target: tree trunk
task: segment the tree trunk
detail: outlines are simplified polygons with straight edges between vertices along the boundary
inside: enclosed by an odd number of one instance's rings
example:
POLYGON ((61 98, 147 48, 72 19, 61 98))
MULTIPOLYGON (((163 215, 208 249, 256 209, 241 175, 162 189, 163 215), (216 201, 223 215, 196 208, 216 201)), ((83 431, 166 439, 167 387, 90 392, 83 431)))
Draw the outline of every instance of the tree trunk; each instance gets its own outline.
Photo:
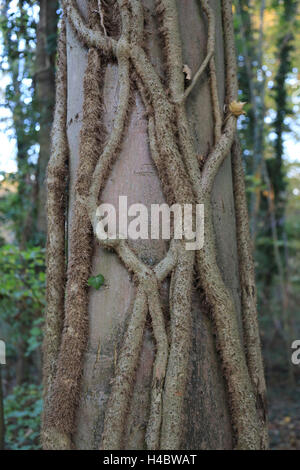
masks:
POLYGON ((55 101, 55 68, 56 46, 57 26, 58 14, 57 16, 58 1, 54 1, 40 0, 40 6, 39 21, 37 29, 36 64, 36 71, 35 76, 37 105, 40 116, 40 128, 38 141, 40 146, 37 177, 37 218, 38 230, 45 235, 46 233, 46 191, 45 178, 46 170, 50 154, 50 139, 53 116, 53 112, 55 101))
MULTIPOLYGON (((65 169, 66 137, 61 128, 65 118, 61 108, 67 92, 67 139, 69 150, 68 267, 63 330, 60 324, 63 298, 55 267, 48 261, 48 312, 44 350, 46 391, 43 437, 45 448, 112 449, 221 449, 266 447, 266 425, 264 412, 264 383, 254 297, 255 287, 252 282, 251 291, 241 288, 240 276, 245 282, 245 275, 238 258, 245 246, 243 230, 236 230, 236 212, 245 201, 235 189, 238 200, 234 201, 230 151, 234 140, 237 114, 228 111, 228 105, 236 99, 234 59, 232 45, 231 2, 204 1, 184 0, 109 2, 94 2, 89 14, 85 0, 78 0, 81 18, 71 1, 62 2, 66 12, 67 76, 67 91, 63 93, 64 76, 58 89, 57 116, 54 126, 54 141, 60 135, 61 153, 54 152, 48 171, 49 203, 48 221, 53 220, 56 201, 53 189, 63 178, 58 179, 58 168, 65 169), (108 242, 110 250, 90 236, 91 228, 95 233, 94 211, 100 189, 100 203, 107 202, 118 208, 118 196, 128 195, 128 206, 138 202, 150 209, 151 204, 196 201, 205 205, 205 248, 196 255, 194 276, 195 253, 185 250, 180 242, 176 247, 176 261, 171 248, 162 240, 129 240, 128 244, 108 242), (100 273, 105 277, 105 286, 98 290, 91 288, 86 292, 87 279, 100 273), (128 97, 127 77, 129 63, 130 107, 122 115, 122 106, 128 97), (162 274, 160 262, 166 257, 171 278, 162 274), (108 36, 112 37, 113 50, 118 62, 107 59, 106 51, 112 47, 108 36), (102 173, 109 149, 116 156, 108 162, 109 173, 102 173), (60 345, 59 356, 54 352, 49 339, 52 335, 60 345), (104 40, 102 53, 95 46, 95 36, 104 40), (199 66, 206 61, 206 69, 197 81, 199 66), (250 311, 248 326, 241 305, 250 311), (164 345, 167 350, 167 362, 164 372, 164 345), (225 102, 227 114, 222 116, 225 102), (50 280, 56 275, 56 285, 50 280)), ((63 240, 63 223, 57 217, 57 227, 63 240)), ((48 239, 48 250, 55 252, 55 245, 48 239)))

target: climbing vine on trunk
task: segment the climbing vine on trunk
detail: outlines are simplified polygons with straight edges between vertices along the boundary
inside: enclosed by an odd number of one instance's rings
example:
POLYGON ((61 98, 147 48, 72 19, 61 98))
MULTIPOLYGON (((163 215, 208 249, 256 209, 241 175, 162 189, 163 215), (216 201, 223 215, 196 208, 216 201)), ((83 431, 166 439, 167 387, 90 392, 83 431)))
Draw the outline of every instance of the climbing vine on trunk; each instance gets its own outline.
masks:
POLYGON ((140 0, 120 0, 112 2, 89 1, 89 19, 85 22, 74 0, 63 0, 64 20, 68 22, 83 45, 89 49, 84 82, 83 122, 80 137, 80 158, 75 187, 75 208, 69 240, 68 266, 65 274, 65 224, 63 203, 67 183, 66 166, 67 140, 66 135, 67 71, 65 26, 61 30, 56 110, 53 131, 53 150, 48 170, 48 301, 44 349, 45 403, 43 422, 43 441, 45 449, 73 449, 72 437, 79 398, 84 354, 88 337, 88 299, 87 282, 90 275, 92 238, 97 236, 98 219, 96 211, 107 178, 120 152, 134 88, 138 90, 147 114, 150 151, 167 200, 171 204, 205 204, 205 241, 203 249, 196 252, 185 250, 185 240, 171 240, 168 252, 155 267, 143 263, 124 239, 97 240, 99 244, 115 253, 133 277, 136 287, 136 296, 121 348, 107 406, 102 439, 99 443, 100 449, 122 449, 124 433, 148 312, 156 345, 151 394, 151 405, 146 434, 147 449, 179 449, 182 441, 182 418, 192 334, 191 317, 191 295, 196 269, 202 294, 209 306, 227 387, 236 449, 259 449, 267 447, 265 407, 265 386, 257 321, 255 285, 241 163, 237 145, 236 128, 237 117, 242 113, 242 104, 237 102, 237 88, 231 0, 222 0, 222 8, 226 69, 226 112, 224 116, 218 99, 215 63, 215 21, 214 12, 208 0, 200 1, 208 23, 207 56, 189 84, 185 89, 181 41, 176 0, 156 0, 156 10, 163 41, 167 80, 163 82, 153 66, 144 46, 144 10, 140 0), (225 285, 217 263, 211 203, 212 187, 220 166, 230 153, 234 144, 233 158, 236 218, 238 225, 237 235, 242 293, 244 336, 240 337, 236 310, 232 294, 225 285), (186 100, 202 73, 209 68, 211 97, 215 127, 215 143, 204 162, 199 163, 190 131, 186 110, 186 100), (119 101, 111 134, 107 139, 101 125, 104 68, 112 61, 118 63, 119 101), (160 297, 160 284, 171 276, 169 297, 170 329, 166 324, 160 297))

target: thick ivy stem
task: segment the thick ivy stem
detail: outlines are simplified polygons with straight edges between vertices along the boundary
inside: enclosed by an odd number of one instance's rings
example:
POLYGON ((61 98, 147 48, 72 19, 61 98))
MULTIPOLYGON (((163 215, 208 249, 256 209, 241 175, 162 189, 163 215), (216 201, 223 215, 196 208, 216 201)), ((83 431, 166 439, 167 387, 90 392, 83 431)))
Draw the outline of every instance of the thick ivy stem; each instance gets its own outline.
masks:
MULTIPOLYGON (((195 155, 190 137, 187 132, 180 131, 181 145, 185 150, 184 154, 190 180, 193 185, 194 192, 197 202, 205 203, 205 241, 204 248, 197 253, 198 272, 202 287, 211 306, 214 317, 217 337, 220 344, 220 353, 230 394, 233 424, 236 430, 237 448, 260 448, 260 443, 258 435, 258 421, 254 399, 243 349, 239 336, 237 317, 232 296, 226 288, 217 264, 210 198, 215 177, 222 163, 229 153, 232 145, 236 130, 236 119, 233 115, 228 117, 224 130, 221 135, 218 130, 219 138, 214 149, 205 162, 200 184, 198 184, 199 174, 195 168, 195 155), (226 340, 223 341, 224 327, 226 331, 226 340), (245 400, 243 405, 240 404, 242 394, 245 400), (245 426, 245 417, 246 415, 249 426, 245 426), (238 364, 241 360, 240 370, 238 364)), ((171 14, 169 8, 172 0, 164 1, 160 0, 161 5, 167 53, 169 58, 169 83, 173 99, 176 98, 176 93, 180 93, 180 86, 181 82, 178 76, 178 70, 176 66, 172 68, 171 54, 181 55, 181 51, 178 47, 179 41, 178 20, 176 16, 170 22, 171 14)), ((223 5, 225 36, 227 82, 232 81, 228 87, 228 98, 230 102, 236 97, 237 88, 234 43, 232 32, 231 3, 225 0, 223 5)), ((179 131, 184 124, 188 128, 184 109, 181 109, 179 114, 181 118, 178 123, 179 131)), ((210 14, 208 8, 206 14, 210 14)))
POLYGON ((151 407, 147 429, 146 438, 147 448, 153 450, 159 449, 160 443, 160 431, 162 419, 162 397, 166 373, 169 350, 167 332, 166 334, 165 322, 160 300, 159 295, 158 286, 147 283, 149 311, 152 321, 153 332, 156 344, 156 354, 154 363, 151 395, 151 407))
POLYGON ((148 429, 148 447, 156 447, 159 441, 161 396, 161 388, 164 382, 166 363, 168 351, 168 346, 158 293, 157 282, 161 283, 170 273, 177 262, 177 251, 172 243, 168 254, 153 270, 142 263, 125 242, 120 240, 118 244, 114 244, 114 248, 127 269, 134 273, 139 282, 134 306, 117 364, 117 368, 109 402, 106 411, 101 448, 106 450, 121 449, 123 444, 125 421, 129 406, 133 383, 140 353, 148 306, 152 320, 154 332, 158 350, 158 357, 155 361, 153 383, 155 387, 152 396, 152 408, 153 418, 148 429))
POLYGON ((92 29, 88 27, 81 15, 76 4, 76 0, 62 0, 62 5, 69 22, 77 35, 80 41, 90 48, 95 48, 99 50, 104 54, 108 55, 112 54, 115 50, 116 44, 115 40, 106 36, 103 36, 101 32, 97 29, 92 29))
POLYGON ((114 126, 108 141, 98 161, 92 176, 91 185, 86 203, 90 219, 92 223, 95 234, 97 222, 95 218, 100 192, 103 190, 104 184, 116 158, 121 144, 128 112, 129 108, 130 86, 129 73, 129 62, 126 56, 123 52, 121 43, 118 47, 117 55, 118 59, 120 88, 118 109, 114 123, 114 126))
POLYGON ((245 187, 244 172, 242 164, 240 144, 236 136, 232 149, 232 165, 236 222, 237 241, 239 262, 239 268, 241 287, 242 312, 244 339, 248 367, 250 376, 256 397, 257 407, 261 417, 262 448, 267 448, 268 442, 266 388, 261 350, 257 312, 257 301, 254 266, 247 205, 245 187))
POLYGON ((70 254, 68 262, 68 277, 66 289, 65 312, 64 326, 59 354, 57 362, 57 370, 53 388, 53 394, 49 411, 49 425, 69 438, 74 430, 75 413, 79 397, 83 355, 86 347, 88 331, 88 320, 87 316, 88 296, 87 281, 90 274, 90 268, 92 251, 91 236, 91 225, 83 200, 87 197, 89 185, 98 158, 99 146, 98 136, 101 98, 99 85, 100 67, 100 61, 98 51, 92 47, 88 54, 88 61, 84 83, 84 94, 83 125, 81 132, 80 149, 80 158, 75 187, 75 208, 72 220, 70 239, 70 254), (85 156, 90 155, 87 161, 85 156))
POLYGON ((221 137, 222 127, 222 117, 220 107, 218 92, 218 88, 216 72, 215 57, 215 38, 215 29, 216 27, 215 22, 215 16, 212 8, 211 8, 209 0, 201 0, 201 3, 208 20, 208 30, 207 53, 208 56, 211 49, 213 53, 209 61, 210 81, 211 94, 213 111, 214 117, 214 135, 215 145, 221 137))
POLYGON ((43 352, 44 364, 43 370, 44 394, 43 428, 42 437, 43 443, 47 448, 47 435, 46 431, 49 407, 56 370, 64 317, 64 305, 66 270, 65 237, 65 206, 66 198, 65 194, 67 182, 67 171, 68 145, 66 131, 66 119, 67 88, 66 25, 63 19, 58 44, 58 57, 56 83, 56 102, 52 132, 52 142, 51 155, 47 171, 47 222, 48 228, 47 251, 47 306, 45 320, 43 352))
POLYGON ((163 398, 163 415, 160 448, 165 450, 174 449, 181 449, 183 433, 182 423, 183 419, 185 393, 188 374, 188 367, 192 333, 191 326, 191 300, 195 251, 186 251, 184 241, 180 247, 178 255, 178 262, 175 270, 173 276, 170 311, 171 323, 171 342, 165 386, 163 398))
POLYGON ((110 398, 106 411, 103 431, 101 448, 105 450, 122 450, 125 422, 132 390, 134 375, 138 362, 139 355, 142 344, 143 335, 147 311, 147 298, 141 285, 139 286, 134 304, 133 311, 120 353, 110 398))

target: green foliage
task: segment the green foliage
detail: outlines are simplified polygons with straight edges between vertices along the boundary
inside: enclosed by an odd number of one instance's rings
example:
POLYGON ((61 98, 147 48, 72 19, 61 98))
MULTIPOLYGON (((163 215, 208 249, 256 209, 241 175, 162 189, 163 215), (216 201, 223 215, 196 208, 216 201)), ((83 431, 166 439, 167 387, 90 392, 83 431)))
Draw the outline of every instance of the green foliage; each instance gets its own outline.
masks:
POLYGON ((104 283, 105 281, 104 276, 101 274, 96 275, 98 276, 93 276, 88 279, 88 285, 92 287, 97 290, 99 290, 104 283))
POLYGON ((4 407, 6 431, 5 440, 5 448, 9 450, 36 450, 40 449, 40 441, 39 437, 40 429, 40 418, 42 410, 42 389, 40 385, 28 384, 14 387, 10 394, 4 399, 4 407))

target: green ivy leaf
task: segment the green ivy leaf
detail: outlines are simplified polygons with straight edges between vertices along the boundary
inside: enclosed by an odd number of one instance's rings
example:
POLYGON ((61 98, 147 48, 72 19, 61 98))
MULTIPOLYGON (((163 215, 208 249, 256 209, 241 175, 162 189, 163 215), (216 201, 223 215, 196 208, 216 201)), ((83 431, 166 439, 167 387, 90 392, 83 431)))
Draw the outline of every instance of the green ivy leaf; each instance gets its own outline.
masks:
POLYGON ((92 287, 96 289, 97 291, 103 285, 105 280, 103 275, 101 274, 96 275, 98 276, 93 276, 89 278, 87 284, 92 287))

